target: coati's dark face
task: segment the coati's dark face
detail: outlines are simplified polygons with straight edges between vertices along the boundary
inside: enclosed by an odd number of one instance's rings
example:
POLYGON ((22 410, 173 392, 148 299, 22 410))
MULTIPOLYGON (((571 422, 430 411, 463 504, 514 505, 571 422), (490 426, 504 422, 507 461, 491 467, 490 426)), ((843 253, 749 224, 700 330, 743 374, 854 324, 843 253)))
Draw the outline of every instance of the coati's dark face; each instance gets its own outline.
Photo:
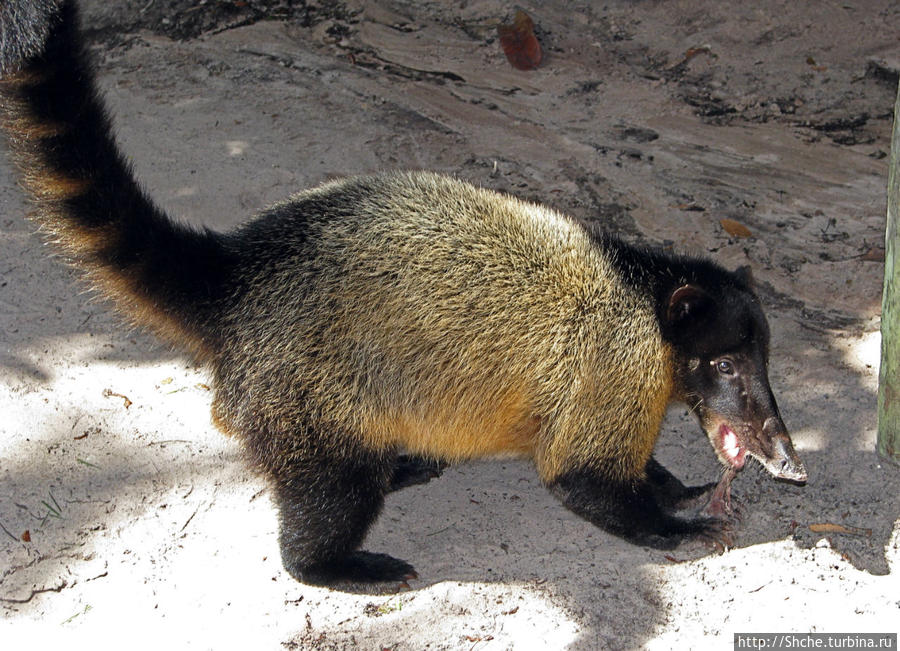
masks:
POLYGON ((665 321, 675 352, 675 381, 677 394, 697 415, 721 462, 736 469, 742 468, 748 455, 754 457, 775 477, 798 482, 806 482, 807 472, 795 452, 770 387, 767 373, 769 338, 769 329, 757 297, 739 285, 729 286, 713 295, 694 285, 683 285, 670 294, 665 321))

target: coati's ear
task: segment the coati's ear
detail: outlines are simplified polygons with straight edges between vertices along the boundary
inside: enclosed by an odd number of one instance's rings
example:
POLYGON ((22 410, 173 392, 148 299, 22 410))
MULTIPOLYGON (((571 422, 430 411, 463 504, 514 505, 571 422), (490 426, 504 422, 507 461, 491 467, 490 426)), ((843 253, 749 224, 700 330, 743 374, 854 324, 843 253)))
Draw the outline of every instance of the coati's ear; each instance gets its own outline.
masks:
POLYGON ((713 305, 713 299, 706 291, 695 285, 687 284, 679 287, 670 295, 666 311, 666 321, 668 326, 673 329, 677 329, 688 324, 696 322, 706 316, 713 305))

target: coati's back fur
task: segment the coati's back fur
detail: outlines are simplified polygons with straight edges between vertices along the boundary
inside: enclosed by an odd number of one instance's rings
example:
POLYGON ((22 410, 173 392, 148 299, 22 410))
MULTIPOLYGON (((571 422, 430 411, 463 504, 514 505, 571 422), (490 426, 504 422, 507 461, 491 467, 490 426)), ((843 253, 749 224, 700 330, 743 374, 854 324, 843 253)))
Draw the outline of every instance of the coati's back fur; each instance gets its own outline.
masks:
POLYGON ((264 464, 297 464, 291 449, 306 444, 292 431, 278 432, 282 424, 297 422, 298 402, 308 426, 327 432, 321 440, 344 450, 349 440, 374 449, 399 448, 452 461, 503 452, 534 456, 543 480, 550 480, 571 463, 602 465, 619 478, 640 473, 649 456, 671 391, 671 352, 660 336, 651 295, 641 295, 625 284, 608 251, 596 245, 582 226, 552 211, 433 174, 403 173, 334 182, 297 196, 239 230, 234 237, 250 243, 242 265, 254 265, 232 313, 223 318, 223 346, 217 367, 216 418, 229 429, 251 433, 251 446, 265 458, 272 435, 285 437, 264 464), (637 437, 625 452, 613 437, 630 429, 637 437))
POLYGON ((413 572, 411 566, 386 556, 355 551, 379 510, 400 452, 448 462, 501 453, 533 458, 541 478, 572 509, 597 524, 637 542, 669 547, 685 536, 715 534, 721 524, 711 519, 680 520, 665 509, 692 492, 650 458, 667 404, 690 394, 687 366, 708 348, 736 349, 767 337, 758 303, 744 277, 706 262, 632 248, 608 236, 592 234, 577 222, 554 211, 431 173, 396 173, 331 182, 295 196, 228 234, 197 230, 175 223, 145 196, 117 148, 78 35, 74 3, 44 3, 42 13, 30 13, 30 3, 13 2, 0 9, 0 117, 42 228, 125 314, 208 364, 215 376, 213 418, 220 429, 238 436, 271 480, 280 512, 282 553, 286 568, 298 579, 316 582, 398 579, 413 572), (718 300, 737 311, 734 319, 709 307, 718 300), (704 318, 692 321, 699 305, 704 318))

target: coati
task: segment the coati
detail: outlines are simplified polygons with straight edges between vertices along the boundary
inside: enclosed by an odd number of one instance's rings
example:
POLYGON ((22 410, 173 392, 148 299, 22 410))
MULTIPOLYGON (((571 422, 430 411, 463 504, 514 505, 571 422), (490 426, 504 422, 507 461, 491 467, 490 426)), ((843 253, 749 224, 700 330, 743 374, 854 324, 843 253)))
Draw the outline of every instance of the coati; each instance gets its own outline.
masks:
POLYGON ((76 5, 71 1, 4 1, 0 7, 0 120, 41 228, 124 314, 209 366, 214 380, 213 422, 241 439, 253 463, 268 476, 279 511, 283 567, 298 580, 310 583, 397 581, 414 576, 412 565, 389 556, 358 550, 389 489, 414 481, 428 465, 503 453, 532 459, 542 482, 569 508, 596 525, 637 544, 667 549, 690 537, 726 539, 729 481, 750 454, 776 476, 803 482, 807 473, 793 449, 767 380, 769 329, 746 271, 729 272, 712 262, 631 246, 547 208, 430 173, 390 173, 328 182, 277 204, 229 233, 188 228, 165 215, 142 191, 117 146, 78 33, 76 5), (686 487, 651 456, 666 407, 676 399, 694 410, 726 470, 706 513, 681 518, 673 511, 709 487, 686 487))

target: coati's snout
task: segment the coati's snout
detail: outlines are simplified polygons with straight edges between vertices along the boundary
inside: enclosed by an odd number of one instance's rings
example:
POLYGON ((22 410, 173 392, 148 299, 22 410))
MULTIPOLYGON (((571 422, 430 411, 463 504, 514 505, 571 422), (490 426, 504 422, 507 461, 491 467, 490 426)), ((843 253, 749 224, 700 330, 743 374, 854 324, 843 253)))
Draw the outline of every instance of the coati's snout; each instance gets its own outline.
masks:
POLYGON ((794 450, 788 431, 781 418, 768 378, 769 329, 758 300, 751 288, 749 275, 739 270, 734 279, 742 291, 732 292, 724 302, 706 292, 690 286, 681 287, 673 292, 670 298, 667 316, 671 339, 676 342, 676 390, 697 415, 720 461, 734 471, 743 468, 748 455, 756 459, 775 477, 801 483, 807 481, 807 471, 794 450))
POLYGON ((768 471, 777 478, 800 483, 806 483, 808 476, 806 468, 794 450, 790 437, 786 432, 772 438, 773 453, 762 462, 768 471))
POLYGON ((769 418, 761 429, 747 423, 735 424, 734 420, 729 421, 711 414, 705 418, 701 417, 701 422, 721 462, 737 470, 743 468, 747 455, 757 459, 771 474, 777 478, 805 484, 808 476, 804 465, 795 451, 790 438, 780 418, 776 416, 769 418))
POLYGON ((743 467, 747 455, 757 459, 774 477, 802 483, 807 480, 807 472, 795 451, 771 390, 767 373, 766 346, 751 340, 740 350, 709 359, 706 380, 698 385, 700 404, 697 411, 703 427, 710 439, 719 458, 723 463, 736 469, 743 467))

